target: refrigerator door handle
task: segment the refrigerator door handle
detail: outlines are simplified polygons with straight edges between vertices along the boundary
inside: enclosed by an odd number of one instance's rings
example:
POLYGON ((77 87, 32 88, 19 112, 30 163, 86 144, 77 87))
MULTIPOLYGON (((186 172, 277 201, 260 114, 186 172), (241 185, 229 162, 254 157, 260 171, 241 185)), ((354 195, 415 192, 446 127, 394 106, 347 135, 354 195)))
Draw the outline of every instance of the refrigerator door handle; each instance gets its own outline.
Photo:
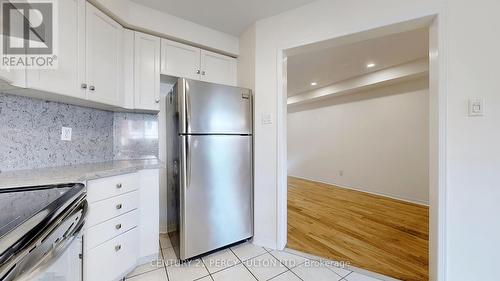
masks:
POLYGON ((183 134, 187 132, 186 128, 188 123, 186 118, 188 107, 187 109, 186 94, 186 87, 185 83, 186 83, 185 79, 181 78, 179 78, 178 85, 178 100, 177 107, 178 105, 179 118, 178 123, 179 133, 183 134))
POLYGON ((185 139, 185 146, 186 164, 186 189, 190 186, 191 176, 191 156, 189 144, 190 140, 190 136, 186 136, 185 139))
POLYGON ((185 100, 186 104, 185 105, 186 123, 185 122, 186 133, 190 131, 191 123, 191 118, 190 101, 190 96, 188 92, 186 92, 185 100))

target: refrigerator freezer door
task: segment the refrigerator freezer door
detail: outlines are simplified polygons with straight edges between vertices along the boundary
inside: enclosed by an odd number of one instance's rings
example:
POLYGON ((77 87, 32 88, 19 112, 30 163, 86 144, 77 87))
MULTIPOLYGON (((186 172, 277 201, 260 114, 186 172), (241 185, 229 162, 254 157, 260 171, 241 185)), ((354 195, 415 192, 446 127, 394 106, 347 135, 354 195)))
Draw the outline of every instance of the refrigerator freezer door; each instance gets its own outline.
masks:
POLYGON ((239 241, 249 238, 253 235, 253 214, 252 161, 251 157, 252 141, 252 136, 204 135, 180 136, 181 152, 180 221, 180 258, 184 260, 239 241))
POLYGON ((247 89, 216 84, 186 79, 181 78, 178 83, 179 87, 178 92, 179 100, 178 104, 179 108, 180 134, 252 134, 252 98, 251 91, 247 89))

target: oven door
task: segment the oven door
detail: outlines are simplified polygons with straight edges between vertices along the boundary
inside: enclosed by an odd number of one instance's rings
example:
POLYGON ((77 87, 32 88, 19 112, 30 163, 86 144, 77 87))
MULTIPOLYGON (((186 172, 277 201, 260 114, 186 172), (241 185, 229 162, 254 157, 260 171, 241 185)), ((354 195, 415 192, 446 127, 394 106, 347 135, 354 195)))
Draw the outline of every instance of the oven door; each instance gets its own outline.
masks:
POLYGON ((79 235, 68 241, 68 245, 65 247, 51 253, 46 262, 42 264, 25 277, 19 280, 42 281, 52 280, 77 281, 82 281, 82 236, 79 235))
POLYGON ((72 281, 82 281, 82 231, 87 211, 87 203, 84 199, 63 215, 63 219, 59 221, 51 228, 50 232, 37 237, 34 248, 25 256, 15 264, 12 270, 2 281, 45 281, 49 280, 72 281))

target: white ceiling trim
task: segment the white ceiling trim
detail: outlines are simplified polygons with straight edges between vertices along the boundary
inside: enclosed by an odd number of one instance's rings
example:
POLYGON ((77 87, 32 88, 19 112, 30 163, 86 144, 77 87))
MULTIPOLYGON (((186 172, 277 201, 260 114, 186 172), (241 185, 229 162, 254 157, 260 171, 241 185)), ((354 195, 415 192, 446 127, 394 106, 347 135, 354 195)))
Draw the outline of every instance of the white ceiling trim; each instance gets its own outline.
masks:
POLYGON ((302 104, 336 96, 352 93, 371 88, 378 87, 422 76, 427 75, 429 67, 428 59, 420 59, 420 60, 381 70, 361 76, 353 78, 337 83, 293 96, 287 99, 287 105, 295 105, 302 104))

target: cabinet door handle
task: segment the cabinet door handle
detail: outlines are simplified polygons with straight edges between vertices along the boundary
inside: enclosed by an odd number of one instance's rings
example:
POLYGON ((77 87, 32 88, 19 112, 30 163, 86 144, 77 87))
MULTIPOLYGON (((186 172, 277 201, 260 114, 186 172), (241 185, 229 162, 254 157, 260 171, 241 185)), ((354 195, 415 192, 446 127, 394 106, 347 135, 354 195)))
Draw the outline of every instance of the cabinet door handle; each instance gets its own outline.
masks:
POLYGON ((82 89, 87 89, 87 84, 86 83, 82 83, 81 86, 82 89))
POLYGON ((115 226, 116 230, 118 230, 122 228, 122 224, 118 224, 115 226))
POLYGON ((203 71, 202 70, 201 75, 206 75, 206 73, 207 72, 203 71))
POLYGON ((117 185, 116 183, 116 186, 118 189, 122 188, 122 183, 118 183, 117 185))
POLYGON ((155 99, 155 103, 159 103, 160 101, 160 99, 155 99))
POLYGON ((120 245, 116 245, 115 247, 115 251, 117 251, 121 250, 122 246, 120 245))
POLYGON ((116 209, 120 210, 121 208, 122 210, 122 204, 121 203, 116 205, 116 209))
POLYGON ((200 74, 200 70, 198 68, 196 71, 196 74, 200 74))
POLYGON ((89 89, 90 91, 94 91, 95 90, 95 86, 90 86, 89 89))

